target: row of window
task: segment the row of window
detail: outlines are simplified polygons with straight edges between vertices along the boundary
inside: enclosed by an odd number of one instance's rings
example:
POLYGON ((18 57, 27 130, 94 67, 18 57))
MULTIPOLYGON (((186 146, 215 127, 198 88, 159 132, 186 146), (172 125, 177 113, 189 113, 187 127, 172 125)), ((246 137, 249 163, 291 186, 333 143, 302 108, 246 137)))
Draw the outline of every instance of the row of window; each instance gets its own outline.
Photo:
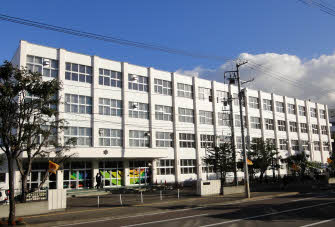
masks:
MULTIPOLYGON (((85 114, 92 114, 92 97, 69 94, 65 94, 65 112, 85 114)), ((120 116, 122 115, 122 105, 121 100, 103 98, 99 98, 99 114, 103 115, 120 116)), ((129 117, 134 118, 149 119, 149 105, 145 103, 133 102, 129 102, 129 117)), ((155 105, 155 120, 173 121, 172 107, 160 105, 155 105)), ((179 122, 194 123, 194 110, 185 108, 178 108, 179 122)), ((213 116, 213 112, 199 110, 199 116, 200 124, 214 124, 213 116)), ((232 119, 230 114, 226 113, 222 113, 218 112, 218 125, 231 126, 232 119)), ((250 118, 250 127, 253 129, 261 129, 261 117, 251 117, 250 118)), ((274 130, 274 120, 266 118, 264 120, 266 130, 274 130)), ((297 122, 289 121, 289 130, 292 132, 298 132, 297 122)), ((277 121, 279 131, 286 131, 286 121, 282 120, 277 121)), ((301 133, 308 133, 308 125, 305 123, 300 123, 300 127, 301 133)), ((319 132, 318 125, 312 123, 312 134, 318 134, 319 132)), ((239 115, 235 115, 235 126, 240 128, 241 124, 239 115)), ((328 133, 327 126, 321 125, 321 134, 327 135, 328 133)))
MULTIPOLYGON (((28 70, 41 73, 44 76, 57 78, 58 73, 58 61, 56 60, 39 57, 35 56, 27 55, 27 66, 28 70)), ((92 68, 93 67, 74 63, 66 62, 65 73, 65 79, 68 80, 83 82, 88 83, 92 83, 92 68)), ((122 72, 99 68, 99 84, 102 85, 122 88, 122 72)), ((148 77, 130 74, 128 76, 128 89, 148 92, 148 77)), ((172 85, 171 81, 159 79, 154 79, 154 92, 163 95, 172 95, 172 85)), ((193 98, 193 86, 188 84, 178 83, 177 86, 177 95, 180 97, 193 98)), ((207 100, 212 102, 212 89, 202 87, 198 87, 198 98, 201 100, 207 100)), ((260 101, 258 97, 249 96, 249 107, 251 108, 260 109, 260 101)), ((223 102, 228 100, 229 93, 224 91, 217 91, 217 102, 223 102)), ((273 107, 272 100, 267 99, 263 99, 263 109, 267 111, 273 111, 273 107)), ((277 112, 285 113, 285 103, 277 101, 275 103, 277 112)), ((296 104, 287 104, 287 112, 290 114, 296 114, 296 104)), ((306 107, 298 105, 298 112, 300 116, 306 116, 306 107)), ((317 109, 310 107, 310 117, 317 117, 317 109)), ((325 110, 320 110, 319 115, 321 119, 325 119, 326 115, 325 110)), ((234 104, 238 105, 237 94, 233 94, 234 104)))
MULTIPOLYGON (((99 131, 99 146, 110 147, 123 147, 123 134, 121 129, 115 129, 101 128, 99 131)), ((67 127, 64 133, 64 138, 66 142, 71 138, 77 138, 76 145, 83 146, 92 146, 92 132, 91 128, 79 127, 67 127)), ((136 130, 129 130, 129 143, 130 147, 150 147, 150 136, 149 132, 136 130)), ((174 137, 172 132, 156 132, 156 147, 174 147, 174 137)), ((179 133, 179 146, 182 148, 196 148, 196 138, 195 134, 189 133, 179 133)), ((200 134, 200 140, 201 148, 213 148, 215 144, 215 135, 200 134)), ((279 139, 279 150, 287 150, 288 146, 288 141, 285 139, 279 139)), ((291 144, 292 150, 299 150, 299 141, 297 140, 291 140, 291 144)), ((242 137, 236 137, 236 149, 242 149, 242 137)), ((310 150, 308 141, 302 140, 300 142, 303 150, 310 150)), ((231 137, 220 137, 219 143, 227 142, 231 142, 231 137)), ((320 150, 320 141, 314 141, 314 150, 320 150)), ((259 138, 254 138, 250 141, 246 138, 247 144, 250 143, 250 148, 259 138)), ((329 142, 323 142, 324 152, 329 150, 329 142)), ((268 139, 274 144, 274 139, 268 139)))

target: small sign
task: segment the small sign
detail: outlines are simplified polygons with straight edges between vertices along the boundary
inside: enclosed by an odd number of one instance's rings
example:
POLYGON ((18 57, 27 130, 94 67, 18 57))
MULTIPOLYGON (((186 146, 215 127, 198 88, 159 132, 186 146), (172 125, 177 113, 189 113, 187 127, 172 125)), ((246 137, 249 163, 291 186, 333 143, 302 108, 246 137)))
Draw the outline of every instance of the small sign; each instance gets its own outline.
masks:
POLYGON ((210 182, 203 182, 203 185, 210 185, 210 182))

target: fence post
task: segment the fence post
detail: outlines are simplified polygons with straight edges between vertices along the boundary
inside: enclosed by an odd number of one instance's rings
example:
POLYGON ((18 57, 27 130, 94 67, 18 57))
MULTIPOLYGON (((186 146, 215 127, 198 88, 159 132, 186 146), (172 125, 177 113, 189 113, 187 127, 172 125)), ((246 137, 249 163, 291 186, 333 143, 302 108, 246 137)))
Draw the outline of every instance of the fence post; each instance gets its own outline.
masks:
POLYGON ((120 203, 121 207, 123 205, 122 201, 122 197, 120 192, 120 203))
POLYGON ((140 192, 141 196, 141 203, 143 203, 143 196, 142 191, 140 192))
POLYGON ((97 200, 98 208, 100 207, 100 203, 99 196, 97 196, 97 200))
POLYGON ((177 189, 178 201, 180 197, 179 190, 180 189, 177 189))
POLYGON ((160 200, 162 200, 162 191, 160 189, 160 200))

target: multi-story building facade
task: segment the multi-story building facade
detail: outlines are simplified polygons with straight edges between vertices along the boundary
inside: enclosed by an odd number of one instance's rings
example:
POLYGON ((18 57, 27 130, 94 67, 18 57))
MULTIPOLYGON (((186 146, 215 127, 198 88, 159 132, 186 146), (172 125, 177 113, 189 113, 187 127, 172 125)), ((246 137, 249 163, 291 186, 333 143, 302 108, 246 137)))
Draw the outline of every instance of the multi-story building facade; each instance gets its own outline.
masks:
MULTIPOLYGON (((69 128, 63 133, 58 134, 59 140, 66 140, 71 137, 77 137, 77 146, 69 151, 76 156, 46 182, 53 188, 77 188, 90 187, 95 184, 95 176, 99 171, 103 173, 103 183, 105 187, 113 187, 144 184, 150 182, 180 182, 207 178, 213 175, 213 168, 204 165, 202 161, 208 147, 218 146, 221 142, 232 139, 239 155, 242 149, 238 99, 234 99, 230 107, 224 102, 229 95, 236 98, 238 91, 236 86, 178 74, 106 59, 99 57, 71 52, 61 48, 57 49, 21 41, 12 62, 20 67, 26 67, 31 70, 41 72, 45 79, 56 78, 63 83, 63 88, 59 95, 63 104, 59 104, 60 117, 67 120, 69 128)), ((251 144, 255 138, 272 139, 282 158, 304 150, 310 155, 310 159, 325 163, 331 148, 327 105, 245 88, 244 93, 246 98, 244 106, 246 133, 251 144)), ((40 182, 46 161, 34 165, 29 183, 33 188, 40 182)), ((16 183, 19 183, 19 172, 16 172, 16 183)), ((285 174, 287 169, 281 169, 278 174, 285 174)))

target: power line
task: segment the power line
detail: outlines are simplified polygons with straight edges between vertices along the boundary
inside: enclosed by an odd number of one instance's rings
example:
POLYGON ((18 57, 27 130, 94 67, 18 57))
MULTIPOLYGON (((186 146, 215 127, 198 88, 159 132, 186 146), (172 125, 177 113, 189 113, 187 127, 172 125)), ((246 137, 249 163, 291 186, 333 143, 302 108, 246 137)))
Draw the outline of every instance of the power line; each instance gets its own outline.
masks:
MULTIPOLYGON (((218 61, 232 61, 232 59, 220 56, 212 56, 196 53, 191 52, 167 47, 154 44, 150 44, 123 39, 110 36, 106 36, 88 32, 67 28, 39 22, 16 17, 9 16, 4 14, 0 14, 0 20, 6 21, 14 23, 42 29, 47 30, 73 35, 81 37, 89 38, 98 40, 108 42, 119 44, 125 46, 129 46, 157 51, 186 56, 197 58, 208 59, 218 61)), ((298 87, 303 88, 304 85, 300 84, 296 81, 291 81, 285 77, 278 75, 279 73, 272 72, 272 73, 267 72, 263 69, 264 67, 260 65, 249 60, 249 62, 253 65, 252 69, 264 72, 265 74, 269 75, 278 80, 282 82, 286 82, 298 87)), ((323 88, 317 87, 323 90, 324 94, 330 92, 335 92, 335 91, 331 90, 327 91, 323 88)))
POLYGON ((185 50, 176 49, 158 45, 139 42, 118 38, 111 36, 106 36, 94 33, 87 32, 53 25, 39 22, 16 17, 9 16, 4 14, 0 14, 0 20, 1 20, 24 25, 52 31, 64 33, 77 36, 89 38, 109 42, 119 44, 125 46, 130 46, 145 49, 149 49, 151 50, 164 52, 174 54, 182 55, 197 58, 209 59, 212 60, 219 61, 232 60, 227 58, 219 56, 212 56, 199 53, 190 52, 185 50))

